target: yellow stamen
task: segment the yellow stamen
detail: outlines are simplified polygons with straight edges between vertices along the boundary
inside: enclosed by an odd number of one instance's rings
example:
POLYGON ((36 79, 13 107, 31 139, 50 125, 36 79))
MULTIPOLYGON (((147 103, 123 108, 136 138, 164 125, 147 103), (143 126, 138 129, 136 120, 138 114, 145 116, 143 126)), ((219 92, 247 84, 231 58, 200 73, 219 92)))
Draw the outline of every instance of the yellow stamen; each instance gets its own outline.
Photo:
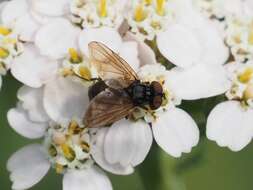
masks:
POLYGON ((57 151, 55 147, 53 146, 55 145, 52 145, 50 146, 48 152, 49 150, 49 155, 52 157, 56 157, 57 155, 57 151))
POLYGON ((253 75, 253 68, 247 68, 243 73, 238 76, 238 80, 242 83, 246 83, 250 81, 252 79, 253 75))
POLYGON ((250 45, 253 45, 253 22, 250 27, 249 38, 248 36, 248 41, 250 45))
POLYGON ((61 147, 62 150, 64 155, 67 160, 72 161, 74 160, 76 156, 74 151, 70 146, 66 144, 62 144, 61 147))
POLYGON ((165 0, 156 0, 157 4, 156 11, 158 15, 163 16, 164 14, 164 8, 165 0))
POLYGON ((64 169, 64 166, 60 164, 56 163, 55 167, 57 175, 58 174, 62 174, 64 169))
POLYGON ((92 75, 88 67, 82 66, 80 66, 79 69, 79 73, 82 78, 86 80, 90 80, 92 77, 92 75))
POLYGON ((145 4, 148 5, 150 5, 152 2, 152 0, 145 0, 145 4))
POLYGON ((245 100, 252 99, 253 99, 253 84, 249 84, 244 92, 243 97, 245 100))
POLYGON ((70 76, 74 74, 74 71, 70 68, 65 68, 61 70, 61 73, 63 77, 65 77, 70 76))
POLYGON ((82 141, 80 144, 84 152, 88 153, 89 151, 90 153, 90 146, 86 141, 82 141))
POLYGON ((82 62, 82 57, 78 54, 77 50, 76 50, 73 48, 69 48, 70 61, 73 63, 78 63, 82 62))
POLYGON ((76 121, 72 121, 69 125, 68 130, 70 134, 78 134, 82 131, 83 131, 84 128, 80 128, 77 122, 76 121))
POLYGON ((0 34, 6 36, 10 34, 12 32, 11 29, 10 29, 0 26, 0 34))
POLYGON ((8 57, 9 55, 9 51, 7 49, 0 47, 0 58, 4 59, 8 57))
POLYGON ((106 17, 107 15, 107 5, 106 0, 100 0, 99 7, 99 13, 101 17, 106 17))
POLYGON ((142 4, 139 4, 135 9, 134 17, 135 21, 139 22, 143 21, 146 17, 146 12, 145 14, 144 8, 142 4))

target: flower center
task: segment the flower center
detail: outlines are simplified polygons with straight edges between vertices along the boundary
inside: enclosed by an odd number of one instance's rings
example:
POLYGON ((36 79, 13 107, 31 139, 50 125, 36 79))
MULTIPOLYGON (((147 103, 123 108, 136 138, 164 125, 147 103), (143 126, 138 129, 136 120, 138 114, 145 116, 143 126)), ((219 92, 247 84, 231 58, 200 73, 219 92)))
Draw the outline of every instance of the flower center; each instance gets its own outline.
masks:
POLYGON ((135 13, 134 17, 135 21, 140 22, 144 20, 145 20, 146 16, 147 18, 147 13, 145 12, 143 4, 138 4, 140 5, 137 5, 135 9, 135 13))
POLYGON ((0 27, 0 35, 6 36, 8 35, 13 31, 11 29, 1 26, 0 27))
POLYGON ((87 129, 80 126, 77 122, 73 121, 66 127, 62 126, 58 126, 50 127, 47 132, 44 143, 49 156, 49 159, 52 165, 56 170, 57 173, 63 173, 67 169, 83 169, 89 167, 93 162, 91 158, 90 151, 90 136, 87 129))
POLYGON ((99 13, 101 17, 106 17, 107 15, 107 4, 106 0, 100 0, 99 5, 99 13))
POLYGON ((239 66, 236 69, 232 74, 232 86, 230 90, 226 93, 226 96, 231 100, 236 100, 241 102, 241 104, 244 108, 248 108, 249 107, 253 108, 253 63, 246 63, 248 64, 243 64, 239 66))
POLYGON ((156 0, 156 11, 158 15, 163 16, 164 14, 164 10, 165 0, 156 0))

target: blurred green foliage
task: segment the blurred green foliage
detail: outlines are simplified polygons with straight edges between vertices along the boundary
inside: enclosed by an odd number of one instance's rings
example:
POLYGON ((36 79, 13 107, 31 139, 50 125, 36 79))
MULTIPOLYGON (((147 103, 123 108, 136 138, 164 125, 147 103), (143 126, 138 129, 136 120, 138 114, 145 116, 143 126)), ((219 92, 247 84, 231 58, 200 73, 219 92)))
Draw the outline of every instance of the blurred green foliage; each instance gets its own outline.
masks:
MULTIPOLYGON (((115 190, 253 190, 253 144, 249 145, 242 152, 235 153, 223 148, 218 147, 215 143, 209 141, 204 137, 205 125, 205 119, 208 113, 217 102, 221 101, 222 97, 216 97, 208 100, 202 100, 194 102, 184 102, 182 106, 185 110, 190 111, 199 124, 202 133, 202 138, 198 146, 190 154, 184 155, 181 159, 176 159, 171 157, 165 153, 154 143, 151 152, 143 163, 137 167, 135 174, 128 176, 116 176, 109 174, 115 190)), ((9 179, 9 175, 6 169, 6 163, 9 156, 24 145, 32 143, 32 141, 24 138, 15 133, 8 125, 6 118, 7 110, 16 105, 16 92, 20 84, 9 76, 4 78, 3 88, 0 93, 0 190, 11 190, 11 183, 9 179)), ((61 181, 62 177, 58 175, 52 170, 41 182, 32 188, 32 190, 43 190, 47 189, 62 190, 61 181)))

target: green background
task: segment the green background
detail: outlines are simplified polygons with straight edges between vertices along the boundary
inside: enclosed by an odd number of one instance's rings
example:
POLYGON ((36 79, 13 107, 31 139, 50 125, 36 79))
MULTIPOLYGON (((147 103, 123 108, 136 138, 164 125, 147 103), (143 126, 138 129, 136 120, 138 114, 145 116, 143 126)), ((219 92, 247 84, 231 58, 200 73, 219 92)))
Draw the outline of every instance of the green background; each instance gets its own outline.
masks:
MULTIPOLYGON (((165 153, 154 143, 152 149, 147 158, 140 166, 136 168, 136 172, 132 175, 128 176, 118 176, 110 175, 115 190, 253 190, 253 144, 251 144, 242 151, 236 153, 232 152, 225 148, 220 148, 213 142, 207 141, 203 135, 199 145, 193 149, 192 153, 185 155, 179 159, 174 159, 165 153)), ((15 133, 8 125, 6 118, 6 113, 10 108, 15 106, 16 102, 16 92, 20 85, 15 80, 8 76, 4 78, 4 83, 0 95, 0 190, 11 190, 11 183, 8 177, 9 174, 6 169, 6 163, 11 154, 25 145, 32 143, 32 141, 24 138, 15 133)), ((217 102, 217 98, 206 101, 202 100, 193 103, 183 102, 183 108, 192 111, 194 118, 200 121, 202 134, 204 134, 204 123, 205 115, 217 102), (204 110, 197 111, 197 108, 204 110)), ((35 190, 44 190, 49 189, 62 190, 62 177, 51 170, 49 174, 38 184, 30 189, 35 190)))

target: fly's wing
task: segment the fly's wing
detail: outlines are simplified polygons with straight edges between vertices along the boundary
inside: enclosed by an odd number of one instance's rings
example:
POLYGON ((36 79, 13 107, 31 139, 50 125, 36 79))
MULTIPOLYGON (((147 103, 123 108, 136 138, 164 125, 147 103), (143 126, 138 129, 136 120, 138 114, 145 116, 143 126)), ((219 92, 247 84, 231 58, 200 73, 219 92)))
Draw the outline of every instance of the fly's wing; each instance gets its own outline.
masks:
POLYGON ((127 116, 134 110, 134 106, 130 98, 123 90, 107 89, 99 94, 91 101, 87 111, 84 118, 84 125, 89 128, 103 127, 111 124, 127 116))
MULTIPOLYGON (((135 71, 131 68, 129 64, 125 61, 117 54, 108 48, 108 47, 101 43, 97 42, 93 42, 89 43, 89 49, 91 64, 95 66, 98 72, 100 77, 105 81, 112 80, 116 80, 124 87, 128 87, 133 81, 138 80, 138 77, 135 71)), ((110 83, 107 85, 115 89, 115 86, 109 84, 112 84, 110 83)))

